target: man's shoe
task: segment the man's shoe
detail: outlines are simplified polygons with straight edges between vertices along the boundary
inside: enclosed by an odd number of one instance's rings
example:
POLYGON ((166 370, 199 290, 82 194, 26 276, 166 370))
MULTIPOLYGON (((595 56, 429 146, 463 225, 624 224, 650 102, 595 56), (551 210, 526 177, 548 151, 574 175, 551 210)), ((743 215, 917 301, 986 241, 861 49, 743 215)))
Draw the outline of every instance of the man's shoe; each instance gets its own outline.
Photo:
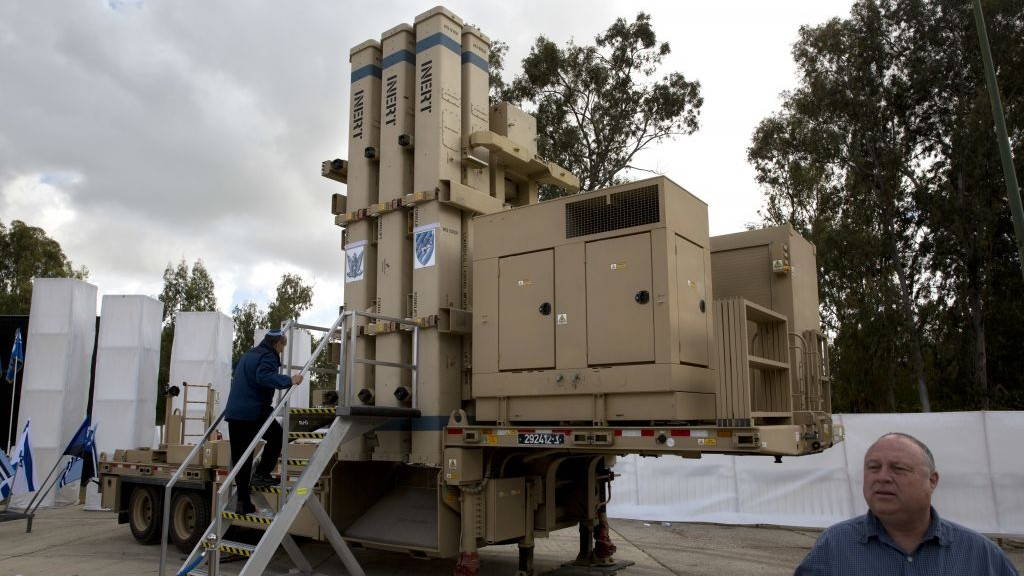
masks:
POLYGON ((258 510, 254 504, 250 502, 238 502, 236 508, 236 513, 242 515, 250 515, 254 513, 258 510))
POLYGON ((280 485, 280 479, 267 474, 255 474, 251 482, 251 486, 258 488, 264 488, 278 486, 280 485))

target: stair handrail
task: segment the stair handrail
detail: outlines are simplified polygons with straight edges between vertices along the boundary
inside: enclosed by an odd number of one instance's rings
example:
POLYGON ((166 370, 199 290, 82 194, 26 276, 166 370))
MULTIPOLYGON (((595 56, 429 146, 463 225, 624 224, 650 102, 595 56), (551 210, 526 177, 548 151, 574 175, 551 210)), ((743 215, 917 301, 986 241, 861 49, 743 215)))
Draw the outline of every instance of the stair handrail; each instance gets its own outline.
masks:
MULTIPOLYGON (((237 476, 242 466, 252 454, 264 435, 281 411, 289 405, 289 400, 291 395, 297 387, 292 385, 281 398, 274 409, 264 422, 262 426, 244 452, 238 459, 222 482, 221 487, 214 493, 213 504, 214 519, 210 526, 219 536, 223 512, 229 499, 232 482, 237 476)), ((353 313, 346 312, 339 315, 306 363, 298 374, 305 375, 322 352, 331 337, 344 323, 345 318, 353 313)), ((212 564, 219 563, 219 545, 212 550, 212 564)), ((284 325, 284 330, 290 330, 293 321, 289 321, 284 325)), ((208 527, 207 534, 211 531, 208 527)))
POLYGON ((172 488, 177 483, 181 476, 226 416, 223 410, 205 432, 203 436, 180 465, 165 486, 164 491, 161 536, 161 550, 159 570, 159 576, 164 576, 167 556, 167 545, 169 526, 172 488))

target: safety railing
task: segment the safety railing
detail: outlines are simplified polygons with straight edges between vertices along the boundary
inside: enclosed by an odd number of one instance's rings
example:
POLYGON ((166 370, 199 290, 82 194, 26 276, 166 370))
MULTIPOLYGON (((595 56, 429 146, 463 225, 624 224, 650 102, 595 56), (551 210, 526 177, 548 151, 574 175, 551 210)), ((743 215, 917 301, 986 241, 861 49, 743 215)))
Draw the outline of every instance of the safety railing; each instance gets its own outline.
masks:
MULTIPOLYGON (((330 328, 308 325, 290 321, 282 327, 287 333, 289 348, 287 358, 283 365, 289 375, 294 371, 292 346, 294 329, 303 329, 325 333, 309 359, 302 367, 298 374, 307 374, 336 332, 342 333, 342 344, 339 351, 338 370, 329 372, 336 373, 336 387, 340 403, 345 406, 352 406, 353 376, 356 364, 392 367, 411 371, 411 408, 418 408, 418 344, 420 325, 413 321, 369 312, 346 311, 339 315, 330 328), (355 353, 358 330, 356 319, 360 317, 394 323, 411 332, 411 362, 407 363, 358 358, 355 353)), ((254 453, 262 438, 276 418, 281 417, 283 434, 280 473, 283 494, 287 496, 287 449, 289 442, 289 409, 291 396, 295 389, 294 385, 282 395, 274 408, 239 459, 235 462, 213 497, 213 520, 199 540, 200 543, 184 562, 186 566, 194 563, 201 547, 211 534, 221 535, 223 512, 230 500, 231 487, 242 466, 254 453)), ((181 475, 224 418, 223 410, 175 473, 165 489, 164 508, 161 544, 160 576, 165 574, 171 495, 171 489, 181 475)), ((219 565, 220 545, 215 545, 208 551, 212 556, 209 563, 211 567, 219 565)))
POLYGON ((222 411, 205 432, 202 437, 178 468, 165 486, 162 518, 161 539, 161 549, 159 575, 164 576, 167 556, 167 549, 170 515, 172 490, 174 486, 219 425, 224 419, 226 412, 222 411))
POLYGON ((352 327, 348 334, 349 342, 348 347, 342 346, 340 362, 342 366, 346 366, 343 376, 339 374, 338 383, 338 389, 339 399, 344 398, 345 405, 349 406, 353 404, 351 396, 353 389, 352 383, 356 364, 390 367, 409 370, 411 374, 411 408, 418 408, 418 344, 420 325, 412 320, 398 318, 374 313, 355 311, 345 313, 353 316, 352 327), (407 363, 360 358, 355 357, 356 342, 358 333, 355 318, 359 317, 395 323, 412 331, 411 362, 407 363))

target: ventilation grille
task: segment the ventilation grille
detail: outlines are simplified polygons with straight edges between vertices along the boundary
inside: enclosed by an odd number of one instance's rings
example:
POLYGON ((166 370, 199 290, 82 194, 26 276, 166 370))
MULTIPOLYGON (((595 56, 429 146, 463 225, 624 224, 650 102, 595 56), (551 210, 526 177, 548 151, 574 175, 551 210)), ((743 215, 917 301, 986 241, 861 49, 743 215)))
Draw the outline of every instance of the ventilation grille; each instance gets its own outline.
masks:
POLYGON ((656 223, 658 222, 660 213, 658 189, 657 184, 642 188, 615 193, 605 196, 599 196, 566 204, 566 239, 656 223))

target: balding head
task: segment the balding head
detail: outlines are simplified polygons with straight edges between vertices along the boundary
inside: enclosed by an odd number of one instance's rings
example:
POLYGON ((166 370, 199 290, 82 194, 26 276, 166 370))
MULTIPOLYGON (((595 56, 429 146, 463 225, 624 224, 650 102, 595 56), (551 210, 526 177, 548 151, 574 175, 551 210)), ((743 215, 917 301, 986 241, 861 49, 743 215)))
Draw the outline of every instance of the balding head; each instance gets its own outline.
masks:
POLYGON ((910 435, 902 433, 888 433, 879 438, 866 452, 864 464, 864 497, 871 511, 885 523, 919 520, 930 516, 931 496, 938 483, 938 478, 932 453, 924 443, 910 435))
POLYGON ((926 444, 917 438, 909 434, 898 432, 889 432, 880 437, 868 450, 869 454, 873 447, 883 440, 895 438, 904 440, 912 444, 918 449, 921 454, 922 460, 924 464, 930 472, 936 471, 935 459, 931 451, 926 444))

